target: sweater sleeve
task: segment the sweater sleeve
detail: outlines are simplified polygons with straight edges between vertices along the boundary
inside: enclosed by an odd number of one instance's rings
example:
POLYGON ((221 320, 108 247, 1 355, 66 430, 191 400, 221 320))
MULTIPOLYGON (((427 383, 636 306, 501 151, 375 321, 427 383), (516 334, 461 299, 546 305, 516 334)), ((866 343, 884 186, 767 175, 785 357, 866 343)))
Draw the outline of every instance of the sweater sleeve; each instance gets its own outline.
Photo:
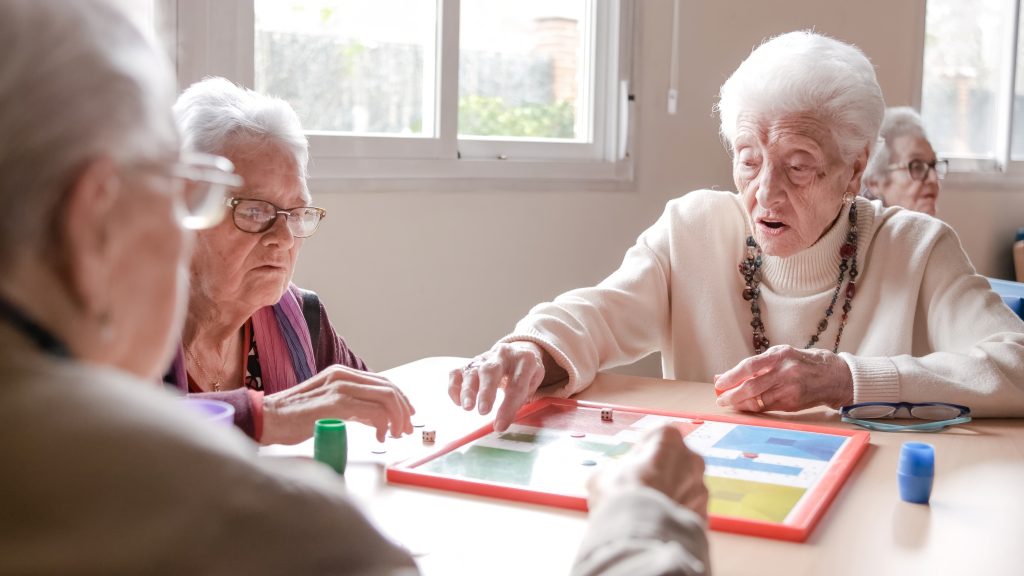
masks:
POLYGON ((670 317, 669 298, 670 259, 668 245, 670 213, 667 209, 660 219, 640 236, 635 245, 628 250, 620 267, 597 286, 573 290, 559 296, 552 302, 536 305, 501 342, 531 341, 543 347, 569 375, 568 382, 560 389, 544 391, 548 394, 566 396, 577 393, 589 385, 599 370, 636 361, 660 349, 668 339, 670 317))
POLYGON ((234 417, 234 425, 251 438, 258 440, 256 420, 257 414, 252 402, 256 400, 247 388, 239 388, 230 391, 220 392, 189 393, 189 397, 195 397, 223 401, 233 406, 235 410, 234 417))
POLYGON ((924 350, 921 354, 907 354, 888 357, 864 357, 840 354, 850 367, 854 382, 854 401, 907 401, 914 402, 943 401, 969 406, 975 416, 1024 416, 1024 324, 991 289, 985 278, 976 274, 953 231, 944 225, 927 258, 918 296, 918 317, 924 320, 915 327, 915 351, 924 350))
POLYGON ((708 545, 704 523, 694 512, 678 505, 663 494, 652 489, 646 488, 613 496, 591 512, 587 530, 572 572, 574 576, 604 575, 657 576, 669 575, 690 576, 710 574, 708 545))
POLYGON ((316 349, 317 371, 319 372, 332 365, 338 364, 364 371, 369 370, 365 362, 348 347, 345 341, 335 330, 331 324, 322 301, 320 307, 320 320, 321 328, 316 349))

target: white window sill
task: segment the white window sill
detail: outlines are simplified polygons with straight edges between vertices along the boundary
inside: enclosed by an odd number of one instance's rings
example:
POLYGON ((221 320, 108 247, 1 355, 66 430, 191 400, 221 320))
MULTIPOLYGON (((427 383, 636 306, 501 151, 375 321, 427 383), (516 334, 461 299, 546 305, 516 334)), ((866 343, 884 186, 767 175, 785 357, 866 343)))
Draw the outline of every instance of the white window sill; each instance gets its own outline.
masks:
POLYGON ((633 162, 629 159, 617 162, 585 161, 530 161, 478 159, 366 159, 318 158, 309 162, 309 185, 313 192, 390 192, 423 191, 430 192, 521 191, 589 191, 600 192, 633 190, 633 162))

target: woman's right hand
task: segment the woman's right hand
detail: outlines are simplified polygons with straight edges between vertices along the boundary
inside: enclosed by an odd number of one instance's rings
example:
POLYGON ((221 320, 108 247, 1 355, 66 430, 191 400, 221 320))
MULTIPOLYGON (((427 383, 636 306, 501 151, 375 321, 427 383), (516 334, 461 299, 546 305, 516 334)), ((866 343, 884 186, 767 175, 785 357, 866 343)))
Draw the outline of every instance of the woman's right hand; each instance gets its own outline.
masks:
POLYGON ((529 400, 545 380, 546 366, 557 367, 543 348, 530 341, 515 341, 506 343, 497 343, 489 350, 473 358, 466 366, 452 370, 449 375, 448 393, 453 402, 468 411, 476 407, 481 415, 488 414, 493 407, 498 389, 504 388, 504 399, 495 416, 494 430, 501 432, 509 427, 518 409, 529 400))
POLYGON ((308 439, 312 434, 316 420, 324 418, 337 418, 361 423, 376 428, 378 441, 383 442, 389 428, 393 437, 412 432, 411 416, 415 411, 405 394, 385 377, 335 364, 294 387, 264 397, 263 410, 263 432, 260 442, 266 444, 294 444, 308 439))
POLYGON ((703 458, 687 447, 678 428, 666 425, 647 431, 638 443, 618 462, 612 463, 591 477, 588 483, 590 508, 594 509, 605 498, 632 489, 646 487, 660 491, 681 505, 694 511, 703 518, 707 519, 708 492, 703 480, 705 466, 703 458))

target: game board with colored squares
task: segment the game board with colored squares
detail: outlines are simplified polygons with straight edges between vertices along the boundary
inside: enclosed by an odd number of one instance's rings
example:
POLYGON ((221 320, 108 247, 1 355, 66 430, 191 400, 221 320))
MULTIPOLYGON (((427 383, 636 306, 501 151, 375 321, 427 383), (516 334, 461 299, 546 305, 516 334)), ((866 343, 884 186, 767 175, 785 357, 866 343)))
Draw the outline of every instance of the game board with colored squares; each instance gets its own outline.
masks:
POLYGON ((802 541, 832 497, 867 442, 864 433, 797 426, 779 427, 779 423, 748 418, 700 417, 549 399, 523 411, 506 432, 482 431, 447 446, 425 459, 397 467, 388 473, 391 480, 581 509, 585 507, 586 481, 597 468, 624 455, 646 429, 668 423, 680 429, 689 447, 705 457, 711 527, 802 541), (763 523, 804 527, 793 533, 757 528, 763 523), (840 466, 841 475, 828 473, 840 466))

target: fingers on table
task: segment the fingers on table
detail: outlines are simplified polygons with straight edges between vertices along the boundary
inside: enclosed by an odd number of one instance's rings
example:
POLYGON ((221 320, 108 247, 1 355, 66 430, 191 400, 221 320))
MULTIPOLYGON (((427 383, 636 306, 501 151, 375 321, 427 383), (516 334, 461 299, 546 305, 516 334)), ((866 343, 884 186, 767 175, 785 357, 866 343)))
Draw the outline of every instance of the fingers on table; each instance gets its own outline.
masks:
POLYGON ((346 408, 344 418, 353 420, 375 428, 377 440, 382 443, 385 439, 391 422, 388 409, 375 398, 366 398, 359 395, 354 395, 346 399, 345 404, 346 408))
POLYGON ((449 373, 449 377, 448 394, 453 403, 457 405, 461 405, 461 396, 462 384, 464 373, 464 368, 460 367, 452 370, 449 373))
POLYGON ((352 390, 358 394, 357 398, 379 407, 380 411, 384 414, 390 426, 392 436, 397 437, 404 433, 411 433, 413 429, 411 421, 411 409, 404 395, 395 386, 384 386, 357 384, 352 390))
POLYGON ((483 415, 489 413, 494 402, 497 391, 501 386, 509 367, 515 360, 506 353, 502 353, 496 357, 492 357, 480 364, 477 373, 479 381, 476 397, 478 412, 483 415))
POLYGON ((533 393, 540 385, 544 377, 544 371, 543 366, 533 354, 527 354, 523 361, 523 369, 513 372, 513 376, 507 384, 505 390, 505 397, 496 415, 495 422, 495 430, 504 431, 510 426, 519 408, 528 401, 533 393))
MULTIPOLYGON (((518 408, 528 399, 531 390, 535 387, 533 383, 538 377, 543 379, 542 368, 538 367, 533 356, 527 357, 521 356, 514 361, 511 373, 505 384, 505 398, 496 416, 496 421, 501 421, 501 430, 507 429, 518 408)), ((481 400, 480 410, 481 414, 487 413, 493 404, 497 387, 488 391, 488 395, 481 400), (487 411, 485 411, 485 399, 487 411)))

